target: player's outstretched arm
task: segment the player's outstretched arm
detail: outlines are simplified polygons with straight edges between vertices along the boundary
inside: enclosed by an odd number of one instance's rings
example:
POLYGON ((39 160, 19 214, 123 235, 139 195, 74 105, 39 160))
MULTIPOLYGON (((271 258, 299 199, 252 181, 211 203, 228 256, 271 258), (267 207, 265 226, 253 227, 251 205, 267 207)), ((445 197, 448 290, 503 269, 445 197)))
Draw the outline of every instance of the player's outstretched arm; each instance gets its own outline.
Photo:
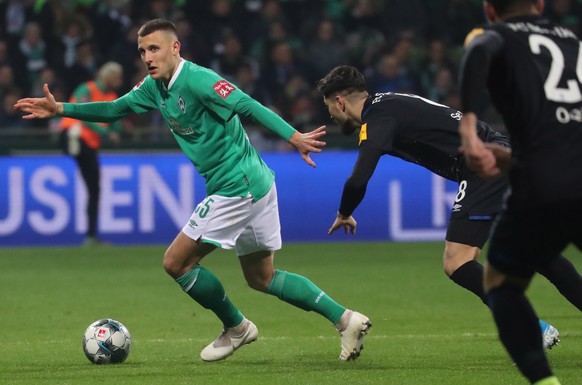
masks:
POLYGON ((295 132, 288 141, 297 148, 305 162, 311 166, 316 168, 316 165, 310 157, 309 154, 312 153, 317 153, 321 152, 321 148, 327 144, 324 142, 319 140, 326 134, 326 126, 324 125, 310 132, 306 133, 295 132))
POLYGON ((44 98, 25 98, 18 100, 14 106, 14 109, 22 111, 28 115, 23 115, 23 119, 38 119, 49 118, 63 113, 63 107, 62 103, 56 101, 49 89, 47 84, 43 84, 44 98))
POLYGON ((356 231, 357 223, 355 219, 351 216, 347 216, 347 217, 343 215, 338 212, 337 216, 328 232, 329 236, 338 229, 343 227, 345 234, 351 233, 351 234, 355 235, 356 231))

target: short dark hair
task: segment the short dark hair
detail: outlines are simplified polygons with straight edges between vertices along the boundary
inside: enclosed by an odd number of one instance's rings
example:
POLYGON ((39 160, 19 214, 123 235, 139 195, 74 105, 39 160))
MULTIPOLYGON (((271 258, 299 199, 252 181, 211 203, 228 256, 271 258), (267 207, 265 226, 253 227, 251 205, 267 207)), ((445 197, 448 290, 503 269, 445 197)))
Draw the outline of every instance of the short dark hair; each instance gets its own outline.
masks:
POLYGON ((520 8, 537 4, 537 0, 484 0, 488 3, 491 4, 496 11, 498 15, 502 16, 510 12, 520 8))
POLYGON ((316 89, 318 93, 327 98, 328 97, 335 93, 344 91, 348 93, 357 92, 362 92, 366 91, 365 86, 365 80, 363 74, 355 67, 347 65, 343 65, 334 68, 323 78, 319 80, 316 89))
POLYGON ((154 19, 148 21, 141 26, 137 33, 139 37, 144 37, 154 32, 159 31, 165 31, 170 32, 177 35, 175 25, 171 21, 164 19, 154 19))

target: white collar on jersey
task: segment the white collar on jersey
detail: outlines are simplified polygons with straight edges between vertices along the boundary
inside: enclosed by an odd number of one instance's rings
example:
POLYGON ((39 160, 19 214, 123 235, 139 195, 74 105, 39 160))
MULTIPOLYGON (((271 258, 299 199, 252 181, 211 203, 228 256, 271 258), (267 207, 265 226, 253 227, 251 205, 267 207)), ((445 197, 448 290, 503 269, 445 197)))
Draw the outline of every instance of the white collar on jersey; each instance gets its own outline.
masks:
POLYGON ((179 64, 171 79, 170 80, 166 89, 169 91, 179 75, 184 65, 185 61, 184 59, 181 59, 179 64))

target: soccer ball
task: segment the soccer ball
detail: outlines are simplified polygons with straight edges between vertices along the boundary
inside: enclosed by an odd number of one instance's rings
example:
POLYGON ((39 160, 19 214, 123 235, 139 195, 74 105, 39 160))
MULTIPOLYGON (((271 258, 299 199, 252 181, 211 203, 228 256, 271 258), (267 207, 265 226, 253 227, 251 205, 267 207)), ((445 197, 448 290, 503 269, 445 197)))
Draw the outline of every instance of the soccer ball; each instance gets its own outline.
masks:
POLYGON ((124 362, 128 356, 131 348, 131 336, 127 328, 121 323, 112 319, 102 319, 92 323, 85 331, 83 341, 83 349, 86 357, 93 363, 97 364, 120 363, 124 362))

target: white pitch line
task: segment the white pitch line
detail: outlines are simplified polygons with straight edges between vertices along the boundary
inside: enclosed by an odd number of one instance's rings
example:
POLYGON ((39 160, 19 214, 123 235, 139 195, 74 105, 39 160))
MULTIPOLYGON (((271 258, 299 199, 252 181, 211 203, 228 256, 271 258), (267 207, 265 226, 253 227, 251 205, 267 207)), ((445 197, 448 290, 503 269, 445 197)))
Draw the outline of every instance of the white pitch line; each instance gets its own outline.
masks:
MULTIPOLYGON (((472 333, 468 332, 456 334, 395 334, 391 335, 381 334, 374 334, 373 328, 370 334, 366 336, 366 340, 385 339, 443 339, 466 338, 497 338, 497 333, 472 333)), ((133 338, 141 344, 148 343, 167 343, 171 342, 186 343, 201 343, 208 342, 209 338, 171 338, 137 339, 133 338)), ((323 340, 336 339, 340 337, 334 334, 323 336, 284 336, 266 337, 260 336, 258 339, 268 341, 287 340, 310 339, 314 338, 323 340)), ((65 342, 72 342, 73 340, 70 339, 66 340, 47 340, 25 341, 4 341, 2 346, 11 345, 24 345, 53 344, 62 344, 65 342)), ((568 337, 582 337, 582 332, 567 332, 561 334, 561 338, 568 337)), ((83 341, 81 336, 77 341, 83 341)))

